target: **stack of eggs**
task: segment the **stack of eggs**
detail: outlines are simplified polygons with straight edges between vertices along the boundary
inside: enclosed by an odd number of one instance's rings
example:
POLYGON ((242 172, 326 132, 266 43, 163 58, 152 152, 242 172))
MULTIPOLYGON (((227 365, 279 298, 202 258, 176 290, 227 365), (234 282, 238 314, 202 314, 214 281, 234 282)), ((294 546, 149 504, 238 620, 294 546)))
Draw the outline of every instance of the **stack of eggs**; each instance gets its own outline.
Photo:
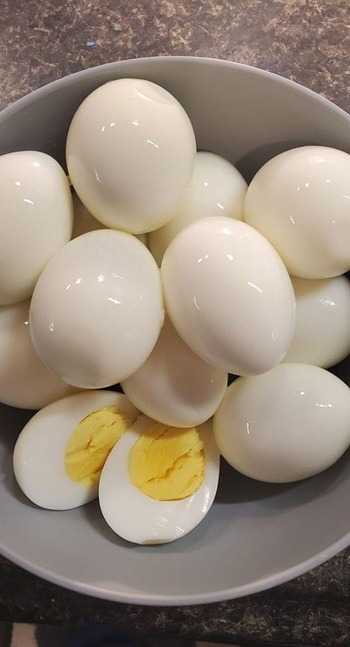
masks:
POLYGON ((100 86, 81 103, 69 127, 66 148, 67 167, 74 194, 63 170, 54 159, 37 151, 14 152, 0 157, 0 182, 3 205, 0 224, 0 402, 17 407, 39 409, 20 434, 14 451, 14 470, 18 484, 30 500, 42 507, 59 510, 77 507, 98 497, 103 516, 114 531, 129 541, 148 544, 168 542, 183 536, 203 520, 214 500, 219 477, 219 453, 238 471, 252 478, 279 483, 310 477, 334 463, 350 445, 350 393, 347 385, 325 369, 350 353, 350 286, 343 274, 350 269, 350 156, 338 150, 314 146, 301 147, 276 156, 258 171, 249 187, 236 168, 215 153, 198 152, 190 119, 176 99, 163 88, 144 80, 122 79, 100 86), (240 376, 227 387, 228 373, 240 376), (124 394, 107 388, 120 383, 124 394))

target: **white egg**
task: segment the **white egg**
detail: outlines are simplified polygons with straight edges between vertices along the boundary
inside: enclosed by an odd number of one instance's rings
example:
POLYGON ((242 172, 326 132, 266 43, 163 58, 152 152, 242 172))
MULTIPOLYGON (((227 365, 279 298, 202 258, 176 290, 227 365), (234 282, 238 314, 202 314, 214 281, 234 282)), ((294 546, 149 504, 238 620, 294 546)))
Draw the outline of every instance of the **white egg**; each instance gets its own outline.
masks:
POLYGON ((62 510, 74 508, 89 502, 97 497, 98 481, 94 484, 72 480, 65 469, 65 456, 67 444, 76 427, 85 417, 102 408, 112 406, 116 406, 120 412, 129 415, 132 419, 136 418, 137 412, 133 406, 124 395, 111 391, 91 391, 87 393, 80 393, 60 400, 49 405, 34 415, 25 426, 19 436, 14 451, 13 461, 15 476, 19 486, 24 493, 32 502, 41 507, 56 510, 62 510))
POLYGON ((201 424, 212 416, 218 407, 226 390, 227 382, 227 373, 221 369, 217 369, 206 363, 196 355, 192 351, 177 334, 170 321, 166 320, 156 345, 148 359, 132 376, 122 383, 123 390, 136 407, 148 416, 165 424, 176 427, 189 427, 201 424))
POLYGON ((66 175, 58 163, 51 157, 43 153, 34 151, 22 151, 0 156, 0 183, 1 205, 0 232, 0 305, 7 305, 27 299, 32 293, 36 282, 47 261, 72 237, 73 211, 71 193, 66 175))
POLYGON ((30 314, 33 343, 43 363, 52 369, 67 383, 84 388, 96 388, 108 386, 125 379, 139 368, 150 354, 157 340, 164 318, 159 270, 150 252, 135 237, 125 233, 106 229, 88 233, 71 241, 50 261, 39 279, 33 295, 30 314))
MULTIPOLYGON (((105 229, 105 226, 99 221, 94 218, 84 205, 79 198, 76 193, 73 194, 74 216, 74 222, 73 233, 72 238, 75 238, 86 233, 100 229, 105 229)), ((136 236, 141 242, 147 246, 147 234, 140 234, 136 236)))
POLYGON ((165 253, 161 268, 164 292, 168 313, 177 331, 190 348, 209 364, 237 374, 255 374, 265 372, 283 359, 294 333, 295 299, 290 279, 280 258, 268 241, 252 228, 243 222, 223 217, 203 219, 191 225, 178 234, 165 253))
POLYGON ((30 409, 39 409, 58 399, 73 393, 74 389, 66 384, 50 370, 43 365, 34 349, 30 336, 29 325, 29 301, 7 306, 0 307, 0 402, 14 407, 30 409))
POLYGON ((186 113, 176 99, 163 88, 151 82, 139 79, 119 79, 103 85, 90 94, 79 107, 72 120, 67 137, 66 157, 70 178, 78 194, 91 213, 108 227, 122 229, 131 233, 144 233, 160 227, 172 218, 178 201, 192 174, 196 145, 193 129, 186 113))
POLYGON ((208 512, 214 500, 217 488, 219 475, 219 454, 214 439, 210 422, 206 423, 197 429, 203 442, 206 461, 204 480, 198 490, 186 498, 178 500, 156 500, 144 494, 130 480, 128 467, 129 461, 129 453, 135 443, 152 421, 141 415, 133 426, 129 428, 111 452, 106 462, 101 475, 99 489, 99 500, 102 513, 108 525, 121 537, 128 541, 140 544, 156 544, 167 543, 180 538, 187 534, 201 522, 208 512))
POLYGON ((305 146, 285 152, 273 158, 260 169, 253 179, 248 189, 245 202, 245 220, 269 239, 281 256, 291 274, 298 277, 312 279, 332 277, 346 272, 350 267, 350 218, 349 207, 350 185, 350 155, 339 150, 317 146, 305 146))
POLYGON ((294 337, 285 358, 285 362, 301 362, 316 365, 322 367, 328 367, 334 365, 344 359, 350 352, 350 282, 343 276, 333 278, 316 280, 294 278, 292 282, 296 297, 296 327, 294 337))
POLYGON ((231 384, 214 418, 214 432, 219 449, 226 460, 236 469, 249 477, 263 481, 280 483, 300 480, 318 473, 332 465, 348 448, 350 441, 350 392, 347 385, 328 371, 314 366, 302 364, 282 364, 263 375, 238 379, 231 384))
POLYGON ((206 152, 200 152, 196 154, 192 178, 185 190, 176 212, 176 216, 165 226, 149 234, 149 243, 150 249, 158 264, 160 264, 164 253, 172 240, 180 231, 193 222, 206 217, 217 216, 226 216, 241 220, 243 216, 243 203, 247 188, 247 184, 237 169, 225 159, 215 154, 206 152))

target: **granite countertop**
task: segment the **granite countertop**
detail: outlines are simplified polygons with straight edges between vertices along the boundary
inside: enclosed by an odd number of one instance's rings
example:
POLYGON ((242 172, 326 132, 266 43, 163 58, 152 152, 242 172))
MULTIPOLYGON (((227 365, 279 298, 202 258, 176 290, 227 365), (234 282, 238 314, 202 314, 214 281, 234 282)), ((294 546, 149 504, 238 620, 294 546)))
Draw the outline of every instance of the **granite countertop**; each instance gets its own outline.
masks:
MULTIPOLYGON (((346 110, 350 111, 350 17, 348 0, 101 0, 2 0, 0 16, 0 106, 4 106, 37 87, 71 72, 110 61, 142 56, 187 54, 224 58, 261 67, 298 81, 329 98, 346 110)), ((273 590, 236 601, 204 606, 166 609, 125 606, 86 597, 62 589, 31 576, 0 557, 0 620, 57 623, 105 622, 113 624, 122 631, 136 634, 179 635, 183 637, 230 641, 257 647, 280 645, 291 647, 333 645, 349 645, 350 623, 350 549, 308 574, 273 590)))

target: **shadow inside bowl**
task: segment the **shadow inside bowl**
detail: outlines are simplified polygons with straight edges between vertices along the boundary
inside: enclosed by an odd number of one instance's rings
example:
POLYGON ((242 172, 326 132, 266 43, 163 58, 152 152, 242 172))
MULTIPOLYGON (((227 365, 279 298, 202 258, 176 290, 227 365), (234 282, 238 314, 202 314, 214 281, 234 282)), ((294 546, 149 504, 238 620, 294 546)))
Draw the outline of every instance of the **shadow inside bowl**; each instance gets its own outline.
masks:
POLYGON ((303 140, 288 140, 273 142, 268 144, 264 144, 250 151, 235 164, 240 172, 249 184, 253 177, 262 166, 273 157, 281 153, 301 146, 310 145, 317 145, 317 142, 311 139, 307 143, 304 138, 303 140))

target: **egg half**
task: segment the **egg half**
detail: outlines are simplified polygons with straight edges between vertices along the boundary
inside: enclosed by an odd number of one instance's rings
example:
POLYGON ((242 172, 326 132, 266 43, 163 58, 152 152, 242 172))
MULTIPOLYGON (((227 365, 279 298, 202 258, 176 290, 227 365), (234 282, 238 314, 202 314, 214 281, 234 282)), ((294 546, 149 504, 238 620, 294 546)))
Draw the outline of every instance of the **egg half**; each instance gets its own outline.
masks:
POLYGON ((122 437, 109 456, 102 471, 99 487, 99 500, 102 513, 109 526, 121 537, 128 541, 139 544, 157 544, 171 542, 184 536, 199 524, 207 514, 214 500, 218 484, 219 470, 219 457, 210 422, 193 429, 178 429, 170 428, 155 422, 142 415, 122 437))
POLYGON ((111 391, 91 391, 70 396, 57 401, 42 409, 26 424, 19 436, 14 450, 13 463, 16 480, 21 489, 29 499, 40 507, 57 510, 71 509, 86 503, 96 498, 101 469, 111 449, 137 417, 137 411, 124 395, 111 391))

